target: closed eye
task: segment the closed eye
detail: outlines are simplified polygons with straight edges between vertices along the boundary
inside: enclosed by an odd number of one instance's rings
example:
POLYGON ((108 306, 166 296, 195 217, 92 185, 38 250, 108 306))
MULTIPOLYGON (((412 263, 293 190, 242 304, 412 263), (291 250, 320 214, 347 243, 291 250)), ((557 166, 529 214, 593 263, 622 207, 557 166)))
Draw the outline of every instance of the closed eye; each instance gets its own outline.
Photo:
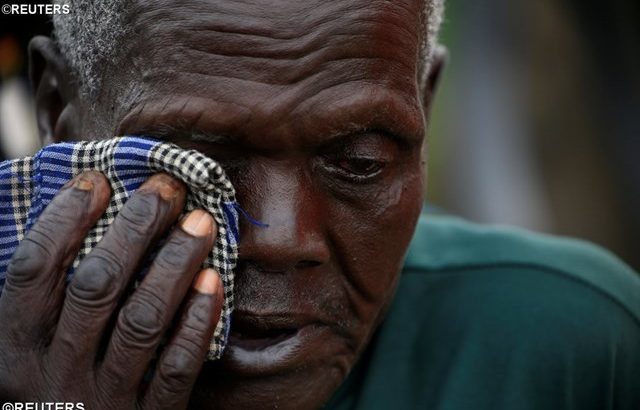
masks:
POLYGON ((398 146, 394 140, 381 133, 375 132, 364 132, 336 140, 320 154, 321 167, 328 176, 334 177, 348 183, 362 184, 375 182, 381 177, 385 168, 393 162, 397 156, 398 146))
POLYGON ((382 172, 386 164, 384 161, 365 157, 358 157, 354 158, 341 158, 332 160, 328 159, 326 163, 327 170, 332 173, 343 179, 349 180, 353 182, 362 183, 373 179, 382 172))

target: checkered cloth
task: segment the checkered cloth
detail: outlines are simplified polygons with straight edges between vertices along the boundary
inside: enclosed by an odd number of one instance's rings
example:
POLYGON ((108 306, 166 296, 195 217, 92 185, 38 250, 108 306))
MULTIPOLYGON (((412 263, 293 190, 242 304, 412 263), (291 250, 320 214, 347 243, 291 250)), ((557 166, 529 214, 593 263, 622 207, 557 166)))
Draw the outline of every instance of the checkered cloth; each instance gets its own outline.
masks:
POLYGON ((224 288, 224 298, 222 314, 209 349, 208 359, 214 360, 220 357, 225 346, 230 326, 230 316, 233 304, 233 270, 237 260, 238 215, 234 189, 218 163, 193 150, 184 150, 174 145, 140 137, 121 137, 102 141, 57 144, 46 147, 32 157, 0 163, 0 290, 4 284, 7 267, 19 243, 62 186, 76 175, 88 170, 97 170, 106 175, 111 184, 112 196, 106 212, 86 238, 82 247, 70 270, 69 276, 80 262, 101 239, 128 198, 148 177, 158 172, 166 172, 184 181, 189 189, 185 212, 199 207, 208 210, 214 217, 218 226, 217 240, 205 263, 205 267, 214 267, 220 274, 224 288))

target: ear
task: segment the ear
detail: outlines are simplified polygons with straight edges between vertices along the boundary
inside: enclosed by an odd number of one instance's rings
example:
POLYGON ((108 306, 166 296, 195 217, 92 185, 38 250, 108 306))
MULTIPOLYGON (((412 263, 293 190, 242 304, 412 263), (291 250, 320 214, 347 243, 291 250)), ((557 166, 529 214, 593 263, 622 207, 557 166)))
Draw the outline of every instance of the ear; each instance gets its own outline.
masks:
POLYGON ((70 70, 52 39, 44 36, 36 36, 30 41, 28 49, 29 59, 29 74, 35 99, 37 123, 41 140, 44 145, 69 139, 77 139, 80 127, 79 116, 76 108, 77 92, 75 85, 71 82, 69 76, 70 70))
POLYGON ((427 121, 430 117, 434 96, 440 81, 440 79, 448 58, 448 52, 446 48, 442 46, 437 46, 433 53, 429 71, 426 76, 426 79, 422 85, 421 93, 422 93, 424 111, 427 121))

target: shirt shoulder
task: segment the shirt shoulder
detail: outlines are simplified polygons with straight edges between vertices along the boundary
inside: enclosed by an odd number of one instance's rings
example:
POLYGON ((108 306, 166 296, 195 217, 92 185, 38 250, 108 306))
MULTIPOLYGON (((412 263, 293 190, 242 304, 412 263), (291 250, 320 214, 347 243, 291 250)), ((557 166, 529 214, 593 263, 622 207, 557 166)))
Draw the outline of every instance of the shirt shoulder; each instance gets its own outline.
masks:
MULTIPOLYGON (((512 227, 474 224, 456 217, 437 215, 421 215, 405 261, 403 276, 414 275, 447 274, 461 275, 465 271, 469 276, 480 269, 493 269, 498 276, 521 269, 537 273, 536 281, 564 282, 576 292, 588 292, 593 296, 603 298, 622 309, 640 324, 640 276, 609 251, 585 241, 536 233, 512 227)), ((525 291, 529 293, 530 289, 510 286, 509 290, 513 292, 525 291)))
POLYGON ((336 408, 435 408, 443 410, 473 409, 640 409, 640 393, 636 387, 640 370, 640 277, 611 253, 585 242, 537 234, 513 228, 476 225, 454 217, 427 215, 421 218, 407 256, 394 301, 368 350, 335 399, 345 405, 336 408))

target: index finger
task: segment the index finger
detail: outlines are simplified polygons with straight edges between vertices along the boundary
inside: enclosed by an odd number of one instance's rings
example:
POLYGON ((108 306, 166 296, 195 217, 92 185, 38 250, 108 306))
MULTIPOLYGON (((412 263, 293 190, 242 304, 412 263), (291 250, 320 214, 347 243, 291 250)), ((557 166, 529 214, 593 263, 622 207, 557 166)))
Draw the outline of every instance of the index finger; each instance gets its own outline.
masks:
POLYGON ((13 330, 12 337, 39 337, 50 328, 57 317, 64 294, 65 273, 68 267, 75 258, 86 235, 106 209, 110 196, 110 187, 105 177, 99 172, 92 171, 78 175, 63 187, 43 212, 17 248, 8 267, 5 286, 0 297, 0 326, 5 332, 13 330))

